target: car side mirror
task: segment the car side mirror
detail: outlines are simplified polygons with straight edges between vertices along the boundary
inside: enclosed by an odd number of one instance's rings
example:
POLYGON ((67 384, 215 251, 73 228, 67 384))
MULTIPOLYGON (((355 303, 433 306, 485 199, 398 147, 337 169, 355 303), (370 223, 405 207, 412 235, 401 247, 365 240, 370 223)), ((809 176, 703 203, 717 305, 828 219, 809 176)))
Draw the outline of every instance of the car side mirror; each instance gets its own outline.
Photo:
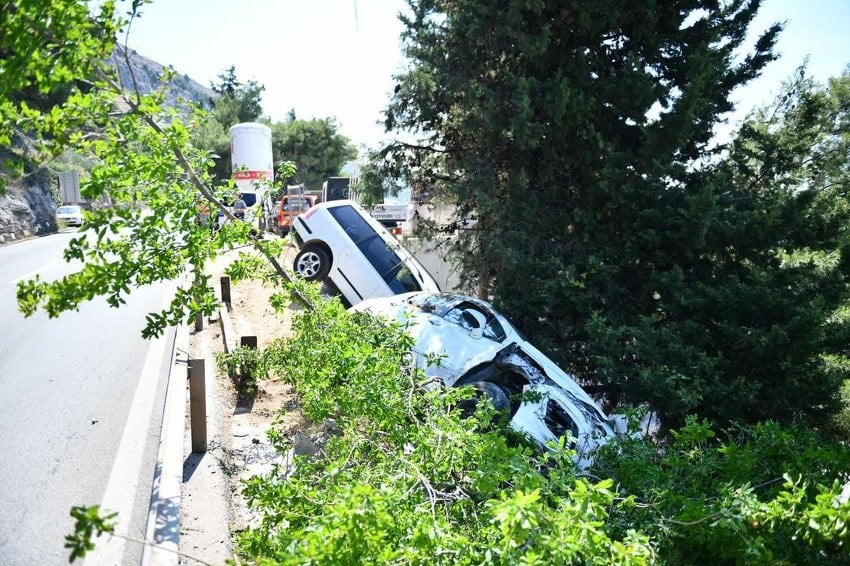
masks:
POLYGON ((472 310, 464 310, 462 313, 462 317, 465 324, 470 329, 469 336, 475 339, 481 338, 486 321, 483 315, 479 312, 472 310))

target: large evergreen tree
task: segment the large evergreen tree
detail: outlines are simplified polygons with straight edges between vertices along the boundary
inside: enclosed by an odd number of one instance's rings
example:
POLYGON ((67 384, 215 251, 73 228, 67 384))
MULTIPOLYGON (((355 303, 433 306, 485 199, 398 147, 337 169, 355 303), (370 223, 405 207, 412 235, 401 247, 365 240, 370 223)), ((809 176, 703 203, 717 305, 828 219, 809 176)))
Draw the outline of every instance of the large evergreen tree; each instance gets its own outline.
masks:
MULTIPOLYGON (((787 357, 767 368, 759 367, 773 335, 760 335, 768 343, 731 339, 774 324, 799 340, 812 340, 812 334, 790 330, 794 323, 815 334, 834 303, 833 297, 803 321, 781 317, 784 301, 751 303, 749 318, 735 306, 766 290, 735 271, 746 269, 751 256, 761 257, 772 278, 784 266, 776 239, 759 239, 757 219, 773 214, 774 201, 759 205, 743 239, 734 240, 723 226, 741 230, 735 210, 722 204, 730 191, 710 165, 720 153, 712 144, 715 124, 731 107, 729 92, 755 77, 774 56, 771 52, 781 26, 775 25, 762 34, 744 57, 746 31, 760 5, 759 0, 574 2, 511 0, 497 12, 484 0, 410 0, 404 38, 410 69, 400 77, 387 112, 386 128, 416 133, 418 143, 399 142, 386 149, 385 165, 456 204, 461 215, 474 215, 476 228, 462 232, 458 246, 466 275, 540 345, 588 384, 602 384, 612 403, 624 395, 634 401, 651 401, 673 425, 690 412, 699 412, 723 421, 733 417, 786 419, 823 410, 827 399, 785 391, 787 406, 760 407, 759 396, 769 389, 800 382, 781 373, 801 357, 787 357)), ((825 375, 814 366, 819 349, 808 344, 802 357, 812 363, 794 371, 822 384, 825 375)), ((833 382, 815 389, 820 395, 830 392, 833 382)), ((776 278, 767 288, 792 283, 776 278)))
POLYGON ((834 81, 827 90, 800 76, 788 84, 776 102, 748 118, 725 159, 691 179, 686 191, 705 199, 695 200, 705 219, 700 238, 668 250, 668 265, 647 274, 657 291, 657 310, 630 323, 622 315, 599 314, 589 326, 590 347, 603 367, 622 376, 638 366, 639 378, 623 384, 632 398, 647 399, 673 420, 692 410, 719 421, 806 420, 822 426, 822 418, 838 409, 838 389, 847 377, 846 362, 848 285, 847 245, 848 207, 848 75, 834 81))
POLYGON ((232 172, 230 134, 229 129, 235 124, 259 120, 262 115, 261 97, 265 87, 254 81, 242 82, 238 79, 235 67, 231 66, 218 75, 218 82, 211 82, 211 88, 215 95, 210 101, 211 110, 206 120, 201 121, 193 131, 193 143, 217 156, 211 172, 214 177, 219 180, 229 179, 232 172))

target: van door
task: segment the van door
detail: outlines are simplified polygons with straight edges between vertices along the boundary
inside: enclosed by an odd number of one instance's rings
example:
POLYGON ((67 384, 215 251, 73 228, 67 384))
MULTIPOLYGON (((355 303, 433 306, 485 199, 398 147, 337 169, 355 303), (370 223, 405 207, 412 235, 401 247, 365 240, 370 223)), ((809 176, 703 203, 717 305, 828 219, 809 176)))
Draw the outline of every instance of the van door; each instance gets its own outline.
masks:
POLYGON ((403 265, 401 260, 392 247, 376 232, 373 236, 358 244, 358 248, 368 263, 372 266, 374 274, 369 291, 369 296, 374 297, 389 296, 407 291, 398 284, 396 274, 403 265))
POLYGON ((331 277, 336 285, 346 296, 352 305, 365 298, 376 296, 385 296, 392 293, 385 292, 375 295, 376 289, 380 290, 383 280, 376 270, 373 262, 375 258, 370 243, 378 235, 375 231, 351 205, 327 208, 343 232, 338 239, 340 243, 334 248, 337 257, 331 277))

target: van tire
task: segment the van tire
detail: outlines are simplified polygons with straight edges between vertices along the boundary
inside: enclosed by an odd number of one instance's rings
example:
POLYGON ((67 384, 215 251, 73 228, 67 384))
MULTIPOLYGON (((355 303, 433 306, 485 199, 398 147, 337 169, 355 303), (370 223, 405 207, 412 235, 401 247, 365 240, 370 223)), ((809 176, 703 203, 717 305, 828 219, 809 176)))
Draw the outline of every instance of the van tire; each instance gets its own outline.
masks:
POLYGON ((330 268, 330 258, 326 251, 319 246, 309 245, 301 249, 295 258, 293 266, 294 271, 308 281, 323 281, 328 275, 330 268))

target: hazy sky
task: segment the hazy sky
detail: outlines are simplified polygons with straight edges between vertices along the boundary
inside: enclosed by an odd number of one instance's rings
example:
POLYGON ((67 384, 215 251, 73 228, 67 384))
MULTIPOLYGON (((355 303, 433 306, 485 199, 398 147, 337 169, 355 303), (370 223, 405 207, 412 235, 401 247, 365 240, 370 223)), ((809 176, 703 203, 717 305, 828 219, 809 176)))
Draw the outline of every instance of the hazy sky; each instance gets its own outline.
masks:
MULTIPOLYGON (((399 35, 402 27, 396 16, 406 5, 401 0, 158 0, 142 8, 143 16, 133 24, 129 44, 141 54, 184 73, 206 86, 232 64, 241 80, 254 80, 264 85, 263 110, 274 121, 282 121, 291 108, 300 119, 335 117, 341 125, 341 132, 358 145, 376 146, 385 136, 379 122, 401 62, 399 35)), ((742 109, 730 119, 733 124, 747 109, 767 101, 808 54, 810 72, 821 82, 842 72, 850 61, 850 0, 766 0, 752 29, 763 29, 776 21, 788 21, 778 47, 783 58, 771 65, 759 80, 736 95, 742 109)))

